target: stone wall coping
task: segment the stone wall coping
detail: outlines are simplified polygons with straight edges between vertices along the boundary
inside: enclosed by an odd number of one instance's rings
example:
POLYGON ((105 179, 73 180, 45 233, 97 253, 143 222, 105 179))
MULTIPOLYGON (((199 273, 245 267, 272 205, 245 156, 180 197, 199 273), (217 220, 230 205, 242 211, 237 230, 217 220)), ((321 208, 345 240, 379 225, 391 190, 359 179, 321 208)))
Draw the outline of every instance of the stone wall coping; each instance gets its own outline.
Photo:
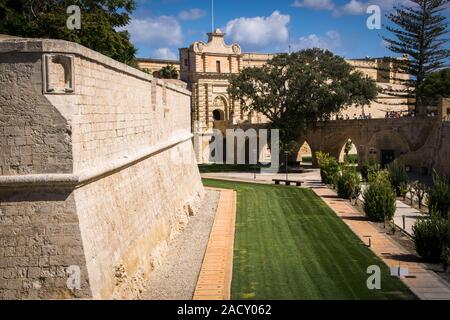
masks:
POLYGON ((116 71, 121 72, 142 80, 150 82, 156 81, 156 84, 186 95, 191 95, 191 92, 173 84, 164 81, 164 80, 155 78, 151 75, 137 69, 115 60, 95 51, 76 43, 63 40, 47 39, 19 38, 6 38, 0 42, 0 53, 26 53, 71 54, 85 58, 96 62, 116 71))
POLYGON ((56 187, 69 187, 73 188, 86 185, 101 178, 122 170, 146 159, 154 155, 165 151, 169 149, 192 139, 194 135, 190 134, 177 135, 162 143, 149 147, 143 149, 137 153, 131 156, 125 156, 121 159, 109 163, 105 165, 88 169, 79 173, 67 174, 34 174, 18 175, 0 176, 0 189, 7 188, 8 190, 12 188, 34 188, 39 186, 56 187))
POLYGON ((339 126, 343 126, 341 125, 349 126, 362 125, 368 123, 376 124, 380 124, 388 126, 397 124, 414 123, 419 123, 417 122, 426 123, 433 123, 439 120, 437 116, 433 117, 413 117, 391 118, 383 118, 361 119, 337 120, 332 120, 325 122, 318 122, 317 125, 318 127, 323 126, 332 126, 330 125, 339 126))
POLYGON ((164 81, 163 79, 154 78, 154 81, 156 81, 156 84, 162 87, 165 87, 176 92, 186 95, 191 96, 191 91, 190 91, 172 83, 164 81))

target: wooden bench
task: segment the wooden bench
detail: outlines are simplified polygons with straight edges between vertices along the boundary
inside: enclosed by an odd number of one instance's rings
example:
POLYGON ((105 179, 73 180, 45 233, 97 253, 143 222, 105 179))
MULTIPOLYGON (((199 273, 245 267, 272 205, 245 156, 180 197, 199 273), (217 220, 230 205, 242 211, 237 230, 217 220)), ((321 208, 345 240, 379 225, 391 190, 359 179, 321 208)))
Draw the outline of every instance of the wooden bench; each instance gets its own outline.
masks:
POLYGON ((294 184, 298 187, 302 185, 303 181, 294 180, 276 179, 271 180, 277 185, 281 185, 279 184, 284 183, 288 186, 292 185, 290 184, 294 184))

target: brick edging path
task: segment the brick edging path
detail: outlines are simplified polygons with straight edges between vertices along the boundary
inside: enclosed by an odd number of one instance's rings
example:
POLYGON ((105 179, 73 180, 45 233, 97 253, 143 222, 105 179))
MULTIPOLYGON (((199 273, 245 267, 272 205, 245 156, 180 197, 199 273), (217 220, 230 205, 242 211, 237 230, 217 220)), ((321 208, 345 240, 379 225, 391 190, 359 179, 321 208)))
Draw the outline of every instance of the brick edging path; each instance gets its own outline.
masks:
POLYGON ((385 233, 381 233, 370 221, 354 218, 363 216, 348 201, 338 198, 335 192, 325 187, 312 189, 347 225, 363 242, 367 243, 370 235, 372 244, 370 248, 388 267, 400 267, 409 269, 409 276, 401 279, 417 297, 423 300, 450 300, 450 290, 449 285, 428 269, 426 264, 414 261, 410 261, 411 254, 392 241, 385 233))
POLYGON ((237 195, 234 190, 208 188, 210 189, 217 190, 221 192, 215 219, 211 232, 207 248, 198 280, 194 295, 194 300, 231 300, 231 287, 233 264, 234 240, 235 232, 236 210, 236 199, 237 195))

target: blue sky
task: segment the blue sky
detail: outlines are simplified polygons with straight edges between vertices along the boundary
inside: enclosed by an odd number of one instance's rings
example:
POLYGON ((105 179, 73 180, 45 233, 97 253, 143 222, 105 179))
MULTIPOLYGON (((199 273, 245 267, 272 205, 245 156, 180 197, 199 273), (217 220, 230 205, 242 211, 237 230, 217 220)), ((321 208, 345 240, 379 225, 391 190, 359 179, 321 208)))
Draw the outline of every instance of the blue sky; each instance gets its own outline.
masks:
MULTIPOLYGON (((392 55, 384 46, 381 35, 389 34, 384 30, 369 30, 365 24, 369 16, 366 12, 368 6, 374 4, 380 7, 382 15, 382 23, 388 23, 384 15, 390 11, 395 4, 407 3, 409 0, 280 0, 276 1, 262 0, 215 0, 215 27, 227 32, 226 43, 238 42, 241 46, 244 52, 261 52, 266 53, 287 52, 290 43, 294 50, 310 47, 320 47, 329 49, 335 53, 349 58, 378 57, 392 55)), ((178 48, 185 47, 198 40, 206 41, 206 33, 211 31, 211 0, 137 0, 137 9, 133 15, 133 22, 126 28, 131 32, 133 42, 138 49, 138 57, 148 57, 170 59, 178 59, 178 48)), ((449 10, 444 14, 449 18, 449 10)))

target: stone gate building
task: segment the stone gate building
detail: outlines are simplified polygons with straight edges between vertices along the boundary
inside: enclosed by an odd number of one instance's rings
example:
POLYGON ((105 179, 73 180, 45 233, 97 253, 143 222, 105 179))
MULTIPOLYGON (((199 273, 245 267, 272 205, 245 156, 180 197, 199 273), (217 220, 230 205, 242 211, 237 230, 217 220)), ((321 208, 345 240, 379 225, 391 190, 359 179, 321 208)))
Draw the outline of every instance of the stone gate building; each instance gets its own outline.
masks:
MULTIPOLYGON (((260 124, 268 122, 263 114, 244 112, 239 101, 233 101, 227 93, 230 77, 240 73, 244 68, 264 65, 269 59, 273 58, 275 54, 243 53, 239 44, 226 45, 225 40, 225 34, 217 29, 213 32, 208 34, 208 42, 196 41, 187 48, 180 49, 180 61, 159 62, 148 59, 140 59, 139 63, 141 68, 149 68, 149 61, 153 61, 152 67, 161 67, 166 64, 172 64, 180 67, 180 79, 186 83, 188 88, 192 93, 191 105, 192 111, 192 130, 198 130, 205 135, 214 128, 224 130, 240 124, 260 124), (199 126, 194 128, 195 121, 199 126)), ((399 77, 405 79, 408 75, 397 73, 398 63, 392 59, 368 59, 348 60, 348 62, 365 75, 377 81, 378 86, 383 90, 377 100, 363 110, 359 107, 351 107, 343 111, 340 116, 352 118, 361 116, 363 112, 373 118, 384 118, 387 111, 409 112, 409 100, 391 94, 406 88, 398 82, 399 77)), ((206 156, 208 145, 207 144, 196 150, 198 162, 210 162, 206 156)))

